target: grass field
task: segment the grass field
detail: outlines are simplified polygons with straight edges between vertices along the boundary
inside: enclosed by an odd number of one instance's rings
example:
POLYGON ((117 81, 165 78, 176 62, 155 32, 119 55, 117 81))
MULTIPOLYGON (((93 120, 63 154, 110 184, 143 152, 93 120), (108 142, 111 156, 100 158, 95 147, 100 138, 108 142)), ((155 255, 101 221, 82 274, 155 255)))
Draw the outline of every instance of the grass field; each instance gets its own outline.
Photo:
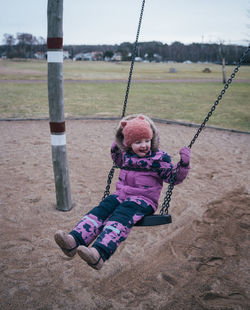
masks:
MULTIPOLYGON (((152 117, 197 123, 201 123, 223 87, 221 80, 221 66, 213 64, 187 64, 135 63, 133 79, 146 81, 138 83, 132 83, 128 103, 127 113, 145 113, 152 117), (203 68, 209 68, 212 73, 203 73, 203 68), (169 73, 170 68, 175 68, 177 73, 169 73), (160 80, 176 80, 171 82, 164 82, 160 80), (189 81, 198 80, 194 83, 189 81)), ((64 83, 64 94, 65 116, 120 116, 124 99, 130 63, 82 62, 65 61, 63 68, 65 80, 77 80, 64 83), (88 79, 88 83, 80 82, 88 79)), ((14 61, 0 60, 0 67, 0 118, 31 118, 48 117, 47 76, 47 63, 43 61, 14 61), (10 82, 1 82, 1 80, 15 80, 10 82), (17 82, 25 79, 25 83, 17 82)), ((232 84, 209 121, 209 125, 240 130, 250 131, 250 67, 243 66, 232 84)), ((226 69, 228 77, 234 68, 227 65, 226 69)))

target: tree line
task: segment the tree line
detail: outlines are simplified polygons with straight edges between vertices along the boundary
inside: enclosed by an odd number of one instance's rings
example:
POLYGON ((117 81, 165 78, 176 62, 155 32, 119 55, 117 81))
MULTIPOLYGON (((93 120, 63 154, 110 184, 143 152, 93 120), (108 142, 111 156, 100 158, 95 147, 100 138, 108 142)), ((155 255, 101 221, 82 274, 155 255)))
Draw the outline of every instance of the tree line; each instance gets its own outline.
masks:
MULTIPOLYGON (((186 61, 197 62, 206 62, 221 63, 223 58, 227 64, 236 64, 246 47, 238 45, 218 43, 194 43, 186 45, 180 42, 174 42, 171 44, 166 44, 156 41, 150 42, 139 42, 136 56, 143 60, 152 61, 169 61, 182 62, 186 61)), ((37 38, 31 34, 27 33, 17 33, 16 36, 9 34, 4 34, 4 44, 0 46, 0 56, 8 58, 33 58, 37 52, 46 53, 47 48, 45 39, 41 37, 37 38)), ((99 52, 103 52, 103 59, 108 57, 111 58, 115 53, 119 53, 124 61, 130 60, 133 49, 133 43, 127 42, 122 42, 124 43, 113 45, 64 45, 63 49, 69 52, 70 58, 73 58, 77 53, 99 52)), ((247 56, 246 63, 250 65, 250 55, 247 56)))

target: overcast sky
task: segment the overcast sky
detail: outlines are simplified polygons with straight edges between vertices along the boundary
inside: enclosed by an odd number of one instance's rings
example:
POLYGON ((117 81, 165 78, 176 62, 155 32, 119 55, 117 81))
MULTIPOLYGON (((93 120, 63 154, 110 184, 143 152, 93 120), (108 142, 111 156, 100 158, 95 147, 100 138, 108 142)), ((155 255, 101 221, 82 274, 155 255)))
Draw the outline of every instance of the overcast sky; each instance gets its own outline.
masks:
MULTIPOLYGON (((250 24, 250 0, 146 0, 139 41, 160 41, 168 44, 177 41, 187 44, 194 42, 217 43, 222 41, 227 44, 248 45, 250 38, 250 29, 246 26, 250 24)), ((142 0, 64 0, 63 24, 64 44, 119 44, 123 42, 134 42, 136 34, 142 0)), ((30 33, 37 37, 47 38, 47 0, 0 0, 0 44, 3 44, 3 35, 6 33, 14 35, 19 32, 24 33, 30 33)))

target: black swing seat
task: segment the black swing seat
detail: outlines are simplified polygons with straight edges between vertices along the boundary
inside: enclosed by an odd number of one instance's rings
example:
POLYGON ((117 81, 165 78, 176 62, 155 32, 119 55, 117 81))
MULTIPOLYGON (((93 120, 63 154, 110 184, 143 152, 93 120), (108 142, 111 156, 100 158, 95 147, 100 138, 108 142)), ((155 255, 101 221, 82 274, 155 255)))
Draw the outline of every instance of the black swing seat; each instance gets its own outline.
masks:
POLYGON ((159 214, 155 214, 151 215, 143 217, 143 219, 136 223, 135 226, 154 226, 167 224, 172 223, 172 219, 170 214, 163 214, 165 215, 159 214))

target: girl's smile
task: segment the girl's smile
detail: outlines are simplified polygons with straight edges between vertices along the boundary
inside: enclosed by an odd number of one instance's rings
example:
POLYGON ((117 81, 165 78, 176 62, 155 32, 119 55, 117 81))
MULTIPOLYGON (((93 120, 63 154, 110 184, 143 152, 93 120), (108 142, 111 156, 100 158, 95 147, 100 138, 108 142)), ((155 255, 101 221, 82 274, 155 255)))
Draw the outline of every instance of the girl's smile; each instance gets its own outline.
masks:
POLYGON ((142 139, 137 141, 131 145, 133 152, 140 157, 143 157, 150 151, 151 147, 151 140, 149 139, 142 139))

